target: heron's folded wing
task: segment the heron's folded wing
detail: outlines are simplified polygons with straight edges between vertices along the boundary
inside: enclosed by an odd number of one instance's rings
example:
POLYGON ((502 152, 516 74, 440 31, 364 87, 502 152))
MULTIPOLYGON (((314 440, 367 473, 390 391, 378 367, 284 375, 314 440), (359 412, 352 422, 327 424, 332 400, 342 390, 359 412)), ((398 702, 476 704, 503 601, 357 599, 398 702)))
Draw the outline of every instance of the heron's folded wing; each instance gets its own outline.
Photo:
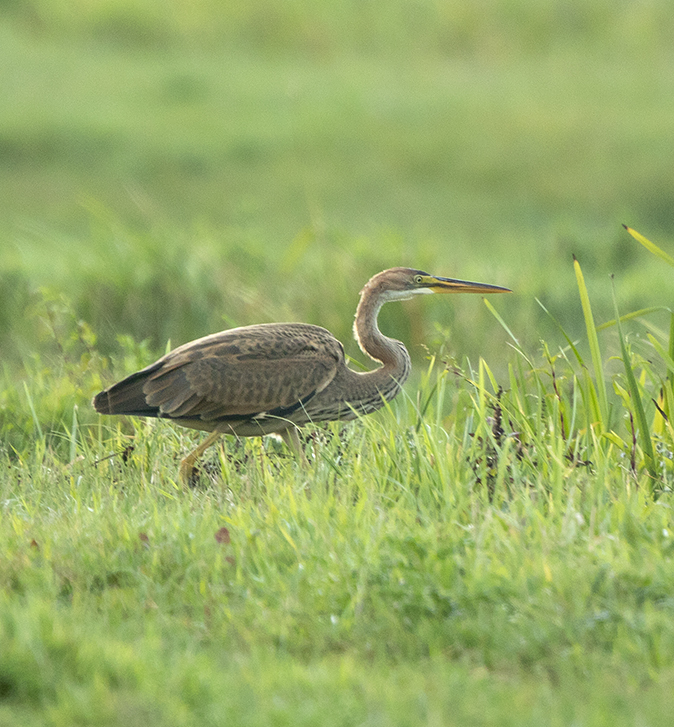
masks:
POLYGON ((173 418, 212 420, 249 418, 266 414, 284 416, 306 403, 331 382, 343 360, 343 350, 340 343, 324 329, 298 324, 265 326, 227 331, 180 347, 163 359, 161 364, 148 374, 142 388, 148 405, 158 407, 161 416, 173 418))

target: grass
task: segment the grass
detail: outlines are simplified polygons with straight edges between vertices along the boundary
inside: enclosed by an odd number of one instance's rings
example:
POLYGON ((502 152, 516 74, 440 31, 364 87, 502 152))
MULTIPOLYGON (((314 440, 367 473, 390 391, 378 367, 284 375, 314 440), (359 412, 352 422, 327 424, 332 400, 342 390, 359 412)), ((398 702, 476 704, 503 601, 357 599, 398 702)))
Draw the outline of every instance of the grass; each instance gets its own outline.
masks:
POLYGON ((665 2, 571 8, 555 2, 498 1, 466 7, 420 2, 310 4, 299 0, 219 7, 202 0, 166 11, 147 1, 31 2, 1 6, 0 228, 0 725, 583 725, 670 725, 674 688, 674 525, 672 521, 674 325, 669 305, 671 250, 671 11, 665 2), (224 327, 276 320, 303 320, 328 326, 343 342, 356 367, 362 359, 349 335, 358 290, 370 274, 397 263, 513 287, 512 297, 418 301, 382 310, 381 329, 407 342, 415 361, 413 378, 390 408, 352 424, 306 430, 307 471, 273 440, 225 441, 207 452, 199 487, 185 492, 177 484, 177 463, 200 437, 165 423, 97 418, 88 404, 93 393, 179 343, 224 327))
MULTIPOLYGON (((634 428, 635 408, 630 397, 610 396, 604 414, 581 355, 573 366, 562 351, 553 357, 544 349, 541 356, 519 356, 511 363, 509 388, 503 392, 484 359, 474 371, 431 357, 414 398, 404 396, 393 407, 346 428, 336 425, 314 431, 306 444, 315 461, 305 471, 273 441, 229 441, 209 454, 199 488, 185 493, 177 484, 177 460, 195 438, 162 422, 82 424, 91 417, 74 409, 59 431, 39 423, 51 395, 49 377, 26 386, 34 428, 23 447, 4 451, 5 476, 0 487, 3 544, 0 690, 6 723, 153 724, 239 724, 362 724, 437 722, 444 724, 667 724, 673 679, 671 457, 673 443, 666 401, 661 416, 647 403, 648 416, 667 427, 645 433, 657 453, 650 461, 634 428)), ((653 363, 631 353, 629 370, 644 403, 668 385, 653 363)), ((81 363, 89 376, 105 377, 106 364, 83 353, 81 363)), ((628 374, 611 376, 616 391, 631 389, 628 374)))
MULTIPOLYGON (((628 710, 642 709, 640 688, 662 701, 671 687, 671 511, 664 501, 655 504, 625 469, 620 477, 609 462, 595 464, 596 472, 551 458, 535 470, 500 448, 497 463, 487 461, 490 446, 428 423, 416 433, 388 416, 322 444, 321 459, 307 475, 278 452, 266 452, 253 442, 222 464, 215 460, 213 485, 185 494, 175 488, 176 436, 170 427, 141 427, 134 438, 135 450, 125 465, 118 456, 92 469, 92 460, 120 447, 108 436, 79 462, 67 467, 49 457, 11 464, 13 488, 4 491, 3 538, 8 555, 1 570, 5 599, 3 679, 6 703, 59 711, 75 709, 78 692, 84 692, 79 714, 84 723, 112 722, 125 702, 132 718, 147 708, 159 724, 166 718, 160 705, 206 723, 224 710, 242 721, 308 712, 307 723, 330 710, 320 696, 325 682, 334 682, 328 693, 339 704, 352 699, 357 715, 368 709, 390 713, 430 688, 432 704, 411 706, 411 719, 423 717, 426 709, 470 714, 471 703, 444 695, 446 678, 479 692, 488 683, 486 708, 497 710, 505 688, 521 690, 523 704, 511 723, 531 718, 529 699, 550 698, 568 710, 579 681, 611 684, 606 672, 633 685, 628 710), (404 681, 415 663, 421 672, 395 697, 387 678, 404 681), (259 701, 245 707, 253 680, 262 672, 272 684, 255 686, 259 701), (362 694, 358 682, 371 670, 380 675, 371 683, 362 694), (308 704, 301 706, 287 692, 306 690, 308 704), (287 682, 277 673, 289 664, 294 677, 287 682), (225 467, 227 487, 219 479, 220 465, 225 467), (23 682, 32 674, 34 694, 23 682), (510 484, 504 470, 520 479, 510 484)), ((591 717, 592 700, 571 710, 591 717)))

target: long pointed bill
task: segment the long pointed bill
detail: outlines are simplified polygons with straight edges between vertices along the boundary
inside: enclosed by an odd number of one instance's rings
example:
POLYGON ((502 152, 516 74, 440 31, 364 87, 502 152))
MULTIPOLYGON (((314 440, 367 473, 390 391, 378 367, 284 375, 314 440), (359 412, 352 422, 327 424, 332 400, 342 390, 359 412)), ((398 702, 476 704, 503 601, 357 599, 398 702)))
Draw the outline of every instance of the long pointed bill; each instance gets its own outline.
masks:
POLYGON ((493 285, 448 278, 429 276, 425 276, 423 283, 431 290, 435 293, 465 293, 488 294, 512 292, 509 288, 493 285))

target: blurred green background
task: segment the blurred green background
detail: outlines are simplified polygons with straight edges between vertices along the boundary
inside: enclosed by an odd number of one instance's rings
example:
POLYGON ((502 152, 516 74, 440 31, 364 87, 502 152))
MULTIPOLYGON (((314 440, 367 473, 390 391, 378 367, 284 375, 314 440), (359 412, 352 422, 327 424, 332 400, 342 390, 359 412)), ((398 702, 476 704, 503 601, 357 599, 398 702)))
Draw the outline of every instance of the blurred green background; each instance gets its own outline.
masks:
MULTIPOLYGON (((674 18, 670 0, 570 2, 566 0, 354 0, 350 1, 264 0, 249 2, 118 0, 1 0, 0 15, 0 350, 10 369, 53 341, 60 311, 89 323, 103 354, 117 351, 119 334, 147 340, 152 352, 228 326, 275 320, 303 320, 324 325, 347 342, 347 353, 359 357, 349 331, 359 288, 372 273, 398 264, 512 287, 517 294, 493 300, 523 344, 536 346, 540 337, 559 338, 534 301, 537 295, 573 334, 582 324, 571 263, 572 252, 580 258, 599 321, 612 317, 609 276, 613 272, 622 311, 669 303, 669 275, 620 228, 626 222, 671 251, 674 231, 674 18)), ((382 327, 409 343, 418 359, 424 340, 433 346, 449 337, 452 353, 502 358, 505 335, 480 301, 468 297, 415 302, 383 311, 382 327)))

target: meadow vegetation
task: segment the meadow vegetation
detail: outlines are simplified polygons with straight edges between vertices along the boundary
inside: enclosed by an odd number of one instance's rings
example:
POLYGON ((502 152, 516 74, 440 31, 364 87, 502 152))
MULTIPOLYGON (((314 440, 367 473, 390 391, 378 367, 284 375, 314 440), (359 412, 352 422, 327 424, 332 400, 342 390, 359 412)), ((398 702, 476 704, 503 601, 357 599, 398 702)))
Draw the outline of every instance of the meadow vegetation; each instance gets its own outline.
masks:
POLYGON ((500 0, 468 4, 401 0, 313 4, 300 0, 249 3, 31 0, 0 3, 0 681, 0 725, 54 725, 669 725, 674 707, 674 429, 674 319, 669 309, 674 227, 674 153, 671 141, 674 16, 665 0, 633 4, 500 0), (516 294, 483 301, 467 296, 386 306, 381 329, 407 342, 416 368, 404 394, 383 411, 352 424, 307 428, 304 444, 312 464, 305 471, 274 439, 223 442, 205 457, 199 486, 186 492, 177 484, 177 463, 199 437, 165 423, 100 418, 89 405, 92 394, 177 344, 229 326, 298 319, 326 326, 343 341, 354 366, 368 365, 350 337, 358 291, 370 274, 398 264, 511 287, 516 294))

